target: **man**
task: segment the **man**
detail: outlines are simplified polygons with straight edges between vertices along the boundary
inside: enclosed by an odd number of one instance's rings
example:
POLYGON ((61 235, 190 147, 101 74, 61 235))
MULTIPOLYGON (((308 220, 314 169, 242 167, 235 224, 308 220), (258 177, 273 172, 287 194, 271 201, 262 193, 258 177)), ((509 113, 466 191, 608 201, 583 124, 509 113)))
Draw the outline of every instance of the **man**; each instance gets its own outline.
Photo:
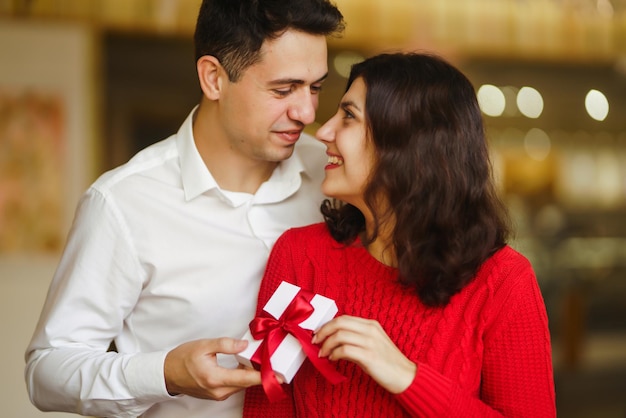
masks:
POLYGON ((176 134, 141 151, 126 164, 101 176, 81 198, 67 245, 54 278, 37 328, 26 353, 26 379, 32 402, 41 409, 111 417, 240 417, 244 388, 261 383, 258 371, 238 369, 232 355, 243 350, 247 342, 239 341, 254 313, 259 282, 271 247, 285 228, 319 221, 320 187, 326 157, 310 138, 300 138, 305 125, 314 121, 321 85, 327 74, 327 36, 343 30, 343 17, 327 0, 252 1, 204 0, 200 8, 195 35, 197 70, 203 97, 176 134), (106 350, 114 340, 117 352, 106 350))

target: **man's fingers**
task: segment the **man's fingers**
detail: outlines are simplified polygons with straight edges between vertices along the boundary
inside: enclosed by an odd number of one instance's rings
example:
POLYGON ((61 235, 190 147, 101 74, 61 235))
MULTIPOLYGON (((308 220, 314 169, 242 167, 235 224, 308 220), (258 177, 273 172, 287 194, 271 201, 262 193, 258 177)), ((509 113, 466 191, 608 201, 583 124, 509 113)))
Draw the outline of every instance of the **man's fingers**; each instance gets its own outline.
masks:
POLYGON ((224 337, 213 340, 210 340, 211 347, 209 352, 215 353, 236 354, 242 351, 246 348, 248 344, 248 340, 239 340, 231 338, 224 337))
POLYGON ((222 386, 227 386, 231 387, 244 388, 261 384, 261 377, 260 372, 253 369, 242 369, 238 368, 236 369, 222 369, 221 378, 221 382, 222 386))

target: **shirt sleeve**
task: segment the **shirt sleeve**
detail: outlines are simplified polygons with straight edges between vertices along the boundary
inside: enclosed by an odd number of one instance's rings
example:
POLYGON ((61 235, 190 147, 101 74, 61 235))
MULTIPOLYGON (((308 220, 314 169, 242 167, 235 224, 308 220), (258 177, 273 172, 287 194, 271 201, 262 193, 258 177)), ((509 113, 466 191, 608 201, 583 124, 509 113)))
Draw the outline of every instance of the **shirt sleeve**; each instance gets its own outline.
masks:
POLYGON ((397 395, 397 399, 412 416, 437 416, 460 417, 472 416, 491 417, 555 417, 556 413, 550 340, 544 303, 533 270, 529 267, 517 277, 510 277, 516 284, 506 296, 498 300, 498 311, 492 326, 486 334, 480 395, 479 397, 463 391, 456 383, 425 364, 419 364, 415 379, 406 391, 397 395))
POLYGON ((81 198, 67 244, 52 282, 36 329, 26 352, 26 382, 31 400, 40 410, 73 412, 85 415, 127 417, 140 415, 156 402, 171 398, 165 388, 163 369, 166 352, 120 354, 107 351, 110 344, 122 329, 124 319, 135 305, 141 291, 145 274, 142 270, 123 219, 113 202, 92 188, 81 198))
MULTIPOLYGON (((295 284, 293 266, 291 262, 291 256, 290 247, 286 244, 289 240, 284 234, 278 240, 272 249, 260 287, 256 314, 258 315, 271 296, 282 281, 287 281, 295 284)), ((270 402, 265 393, 262 386, 251 387, 246 390, 243 416, 251 418, 291 418, 295 416, 295 410, 292 389, 292 384, 282 384, 283 389, 288 396, 285 400, 274 402, 270 402)))

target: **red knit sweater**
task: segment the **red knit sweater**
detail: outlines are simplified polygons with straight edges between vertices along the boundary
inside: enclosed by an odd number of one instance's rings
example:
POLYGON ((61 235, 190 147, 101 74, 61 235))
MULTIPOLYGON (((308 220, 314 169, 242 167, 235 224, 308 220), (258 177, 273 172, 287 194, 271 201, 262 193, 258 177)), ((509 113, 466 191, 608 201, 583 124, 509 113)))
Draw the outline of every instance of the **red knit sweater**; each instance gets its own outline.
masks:
POLYGON ((283 385, 290 397, 285 401, 270 404, 260 386, 247 389, 243 417, 342 417, 487 417, 496 416, 541 418, 556 416, 550 342, 545 307, 534 273, 528 260, 508 246, 500 250, 484 263, 476 277, 443 308, 425 307, 416 294, 397 283, 397 270, 379 263, 358 242, 348 247, 333 241, 323 223, 288 231, 277 242, 270 257, 260 291, 258 311, 263 306, 283 279, 305 289, 335 299, 340 313, 377 320, 401 351, 418 366, 415 379, 406 391, 396 396, 387 392, 353 363, 343 360, 335 363, 338 371, 349 379, 338 385, 329 384, 307 359, 290 385, 283 385))

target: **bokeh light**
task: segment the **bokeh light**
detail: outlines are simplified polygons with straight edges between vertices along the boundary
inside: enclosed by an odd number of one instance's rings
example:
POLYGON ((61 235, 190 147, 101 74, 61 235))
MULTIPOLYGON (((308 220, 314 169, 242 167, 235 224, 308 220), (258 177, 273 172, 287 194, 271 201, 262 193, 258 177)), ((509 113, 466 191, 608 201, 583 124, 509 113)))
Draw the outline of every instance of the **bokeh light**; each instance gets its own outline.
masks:
POLYGON ((541 94, 535 89, 531 87, 525 86, 520 89, 517 95, 517 104, 520 111, 523 115, 529 118, 538 118, 542 114, 544 105, 543 99, 541 94))
POLYGON ((598 121, 604 121, 608 115, 609 109, 609 104, 607 99, 605 95, 601 92, 592 88, 587 94, 585 100, 585 107, 589 115, 594 119, 598 121))
POLYGON ((477 98, 482 112, 489 116, 497 117, 502 115, 504 111, 506 103, 504 93, 496 86, 489 84, 484 84, 477 90, 477 98))

